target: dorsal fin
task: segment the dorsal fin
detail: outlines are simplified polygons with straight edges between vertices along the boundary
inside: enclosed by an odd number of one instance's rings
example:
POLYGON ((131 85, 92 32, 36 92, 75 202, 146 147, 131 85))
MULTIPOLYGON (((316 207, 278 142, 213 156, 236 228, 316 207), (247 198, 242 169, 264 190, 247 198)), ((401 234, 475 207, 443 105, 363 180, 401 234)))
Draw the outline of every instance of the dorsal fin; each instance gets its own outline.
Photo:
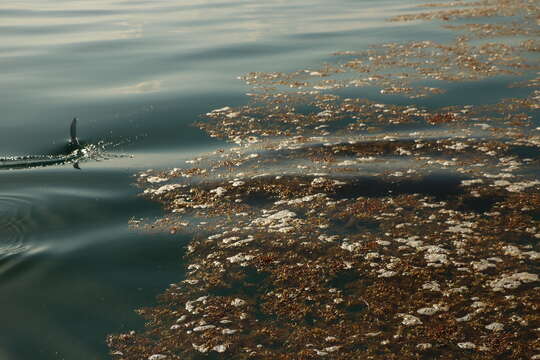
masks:
POLYGON ((80 144, 78 140, 76 132, 77 122, 77 118, 74 118, 72 121, 70 128, 71 143, 74 145, 80 146, 80 144))

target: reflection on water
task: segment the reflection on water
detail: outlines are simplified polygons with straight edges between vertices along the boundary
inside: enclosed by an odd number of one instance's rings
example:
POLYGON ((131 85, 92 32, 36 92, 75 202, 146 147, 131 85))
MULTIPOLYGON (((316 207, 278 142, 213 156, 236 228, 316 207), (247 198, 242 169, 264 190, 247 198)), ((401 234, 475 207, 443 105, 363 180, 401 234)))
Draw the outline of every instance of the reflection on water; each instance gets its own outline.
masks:
POLYGON ((161 86, 161 81, 154 80, 156 81, 146 81, 138 83, 134 85, 121 88, 118 88, 116 91, 121 94, 141 94, 145 93, 158 92, 161 86))

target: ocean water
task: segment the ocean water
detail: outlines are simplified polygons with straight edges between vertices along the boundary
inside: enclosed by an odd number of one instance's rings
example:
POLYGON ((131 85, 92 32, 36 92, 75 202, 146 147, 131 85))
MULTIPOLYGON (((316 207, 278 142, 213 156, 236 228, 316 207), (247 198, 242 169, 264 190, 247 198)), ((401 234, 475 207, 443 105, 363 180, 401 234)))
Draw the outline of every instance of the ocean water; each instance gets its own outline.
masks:
MULTIPOLYGON (((336 51, 365 49, 369 44, 426 38, 444 42, 454 35, 430 22, 390 23, 386 18, 413 10, 415 3, 404 0, 298 0, 286 1, 120 0, 68 1, 25 0, 0 3, 0 157, 23 160, 25 156, 64 156, 72 117, 79 118, 78 135, 82 143, 93 149, 92 155, 81 157, 76 170, 71 163, 11 169, 9 165, 0 167, 0 314, 3 324, 0 334, 0 359, 107 359, 106 335, 142 328, 142 321, 132 310, 153 304, 156 295, 183 276, 182 247, 190 238, 162 233, 142 233, 128 227, 131 218, 153 218, 163 213, 159 206, 137 196, 140 191, 133 186, 135 174, 142 170, 182 166, 186 159, 229 145, 208 135, 192 125, 203 114, 215 108, 245 104, 248 87, 236 78, 249 71, 292 71, 336 60, 330 55, 336 51)), ((460 104, 526 93, 524 89, 506 89, 502 80, 493 79, 486 83, 470 84, 420 102, 425 105, 460 104)), ((396 96, 395 102, 416 102, 396 96)), ((372 101, 383 97, 372 93, 372 101)))

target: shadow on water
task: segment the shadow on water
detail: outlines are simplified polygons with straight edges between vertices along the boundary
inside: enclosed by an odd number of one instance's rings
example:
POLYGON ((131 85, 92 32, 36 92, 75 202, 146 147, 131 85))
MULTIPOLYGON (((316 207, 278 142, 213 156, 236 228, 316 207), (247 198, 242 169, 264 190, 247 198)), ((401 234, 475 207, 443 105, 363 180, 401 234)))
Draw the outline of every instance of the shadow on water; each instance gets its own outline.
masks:
POLYGON ((463 190, 460 186, 462 178, 452 173, 443 173, 424 176, 418 179, 411 180, 389 181, 382 180, 375 177, 360 177, 349 183, 341 187, 332 197, 336 199, 351 198, 363 196, 366 197, 377 197, 386 196, 389 194, 397 195, 406 194, 421 194, 434 197, 441 200, 453 195, 463 192, 463 190))

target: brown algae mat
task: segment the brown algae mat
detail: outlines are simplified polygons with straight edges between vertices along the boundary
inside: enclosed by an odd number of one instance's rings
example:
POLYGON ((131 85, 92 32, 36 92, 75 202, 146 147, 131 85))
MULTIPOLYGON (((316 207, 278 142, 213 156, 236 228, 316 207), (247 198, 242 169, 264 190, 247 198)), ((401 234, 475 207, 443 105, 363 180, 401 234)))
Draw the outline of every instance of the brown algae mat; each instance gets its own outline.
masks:
POLYGON ((540 359, 539 243, 540 239, 540 128, 534 118, 540 108, 537 71, 539 2, 520 0, 423 4, 428 11, 403 15, 389 21, 433 20, 458 33, 454 43, 419 42, 382 44, 363 51, 337 53, 337 63, 290 73, 250 73, 242 78, 252 87, 249 104, 236 108, 227 107, 210 111, 198 125, 212 136, 228 140, 235 145, 189 161, 185 166, 165 171, 148 170, 136 177, 143 196, 162 204, 166 215, 155 220, 132 219, 131 225, 138 230, 189 234, 193 239, 186 245, 186 278, 159 295, 157 305, 137 311, 146 321, 146 329, 107 337, 113 360, 227 359, 540 359), (528 90, 527 95, 485 104, 433 107, 379 103, 351 96, 348 90, 375 87, 382 94, 399 94, 413 99, 441 94, 453 83, 465 84, 489 78, 505 79, 508 87, 528 90))

